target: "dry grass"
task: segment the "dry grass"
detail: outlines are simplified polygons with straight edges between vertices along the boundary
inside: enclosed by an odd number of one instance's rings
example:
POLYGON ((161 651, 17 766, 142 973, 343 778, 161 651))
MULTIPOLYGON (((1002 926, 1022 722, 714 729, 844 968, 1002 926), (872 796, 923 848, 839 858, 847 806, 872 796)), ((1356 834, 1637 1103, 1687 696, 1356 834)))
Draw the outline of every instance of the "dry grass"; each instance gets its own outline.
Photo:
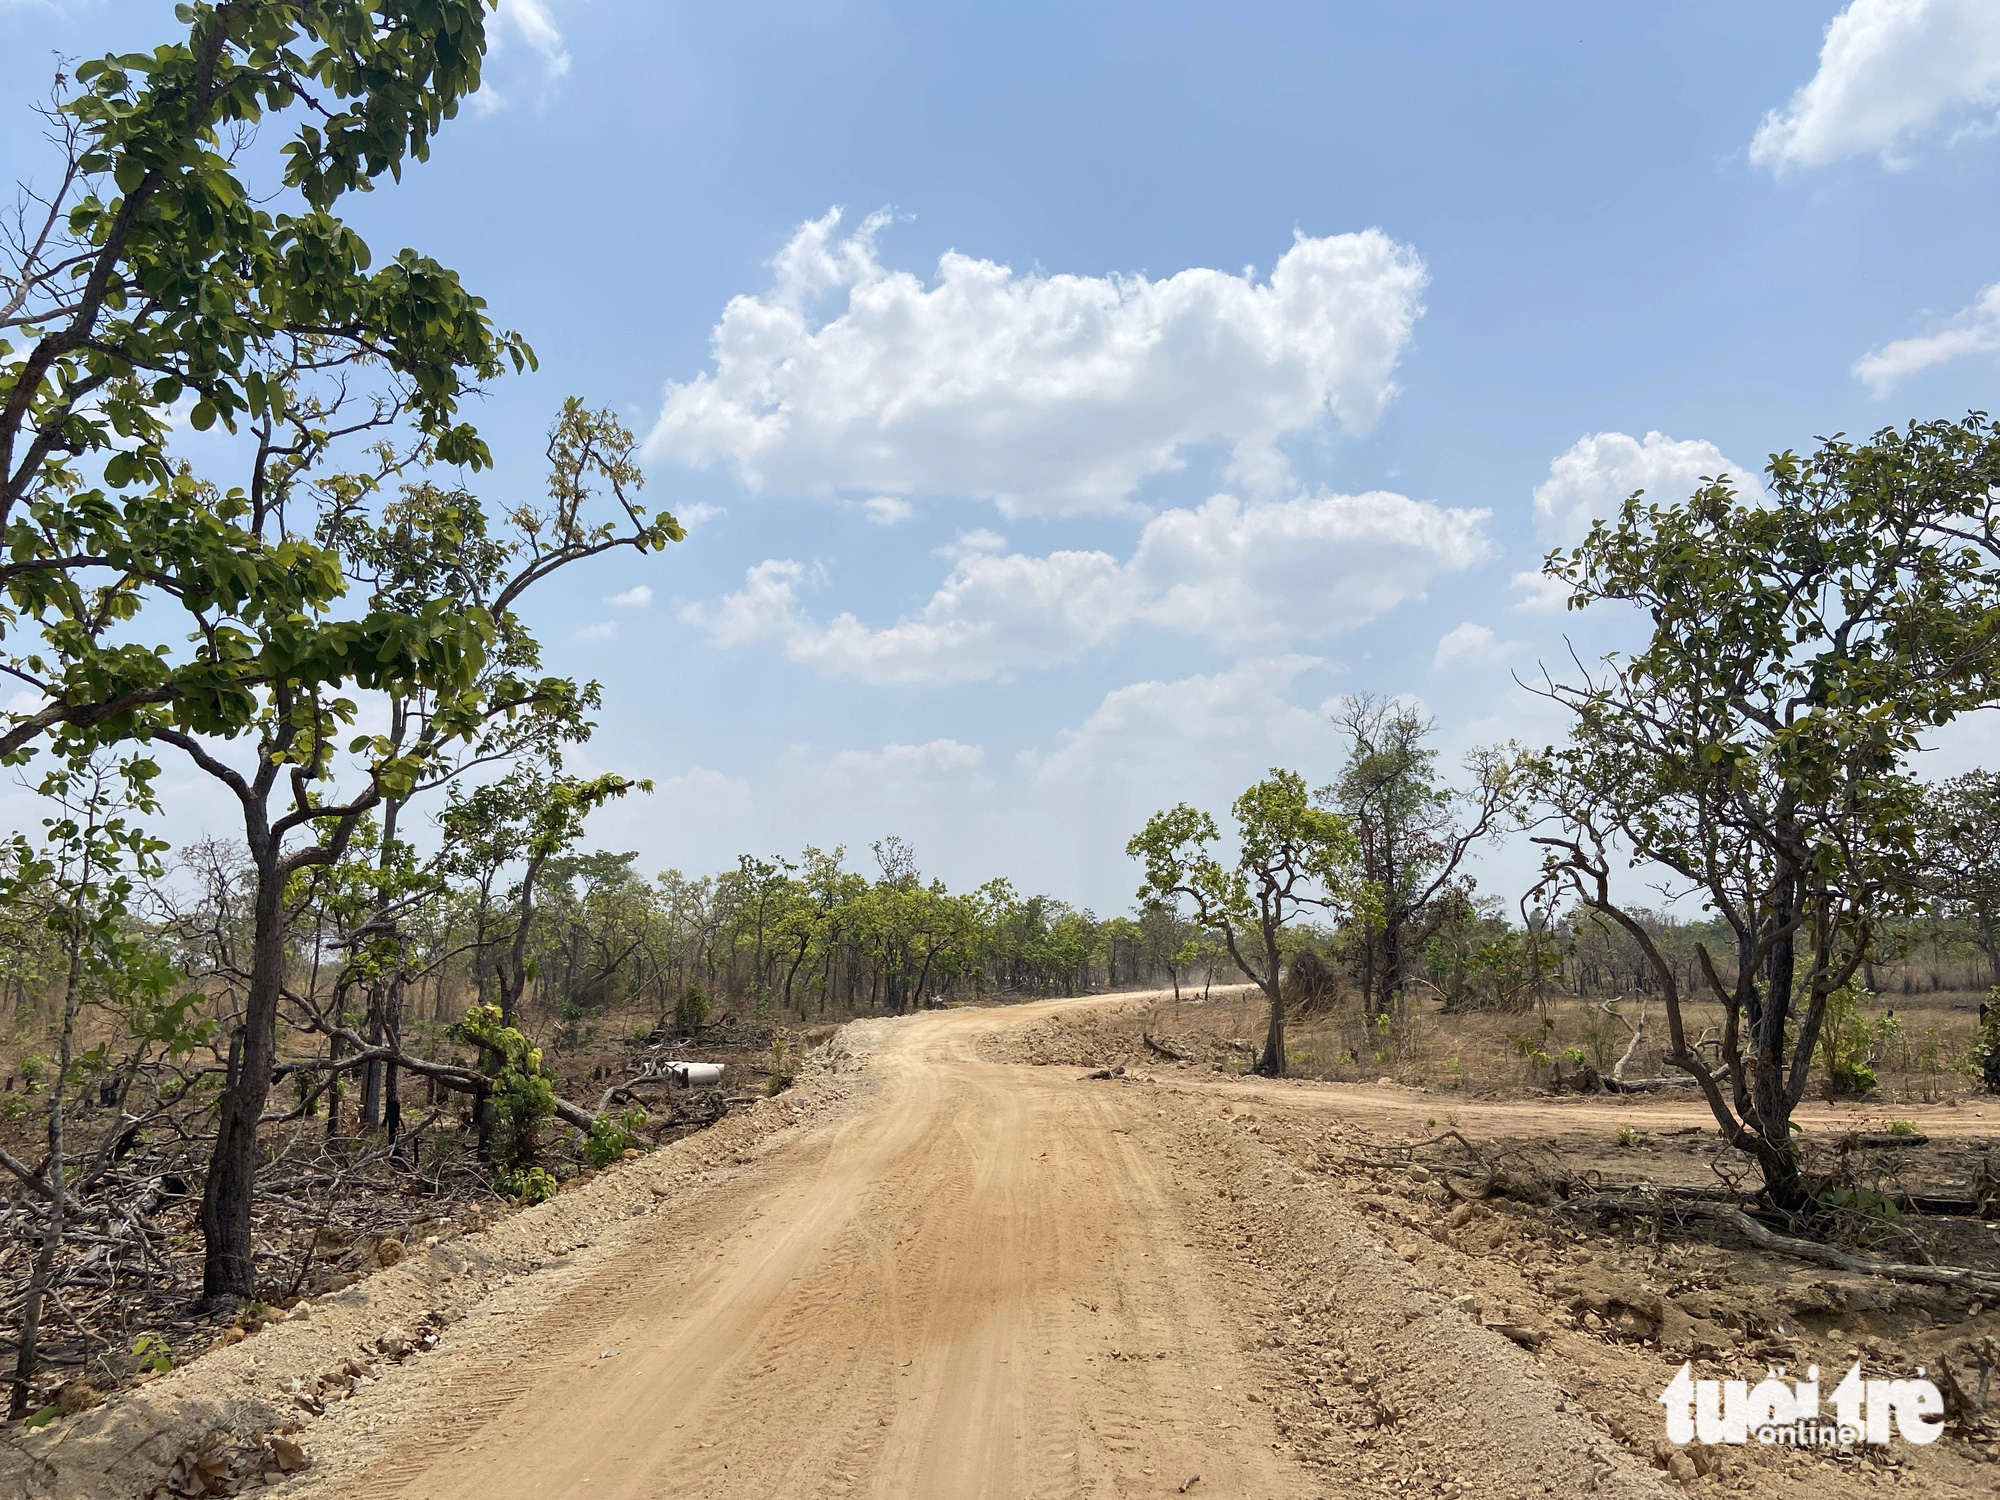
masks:
MULTIPOLYGON (((1330 1013, 1287 1022, 1287 1062, 1291 1076, 1349 1082, 1391 1078, 1397 1082, 1488 1097, 1546 1090, 1558 1068, 1566 1078, 1586 1064, 1607 1076, 1624 1053, 1643 1007, 1637 998, 1618 1005, 1624 1019, 1605 1013, 1602 1001, 1563 997, 1527 1014, 1440 1013, 1434 1004, 1414 1003, 1402 1017, 1370 1025, 1355 998, 1346 995, 1330 1013)), ((1935 1103, 1980 1091, 1971 1053, 1978 1039, 1980 993, 1888 994, 1861 1015, 1865 1021, 1892 1013, 1895 1026, 1872 1052, 1880 1086, 1871 1098, 1880 1103, 1935 1103)), ((1208 1000, 1163 1001, 1147 1011, 1146 1030, 1175 1039, 1204 1059, 1245 1072, 1264 1034, 1268 1011, 1256 992, 1234 992, 1208 1000)), ((1665 1061, 1667 1035, 1665 1009, 1656 999, 1644 1009, 1645 1038, 1626 1069, 1628 1078, 1657 1077, 1671 1072, 1665 1061)), ((1720 1006, 1692 1003, 1684 1013, 1691 1040, 1723 1024, 1720 1006)))

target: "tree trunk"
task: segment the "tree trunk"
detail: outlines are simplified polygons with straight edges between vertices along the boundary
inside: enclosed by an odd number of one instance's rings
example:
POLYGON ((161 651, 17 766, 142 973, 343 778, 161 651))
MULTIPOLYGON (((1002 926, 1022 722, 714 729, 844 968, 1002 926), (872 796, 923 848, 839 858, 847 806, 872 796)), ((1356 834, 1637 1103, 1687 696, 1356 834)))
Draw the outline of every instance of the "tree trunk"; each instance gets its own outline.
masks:
MULTIPOLYGON (((381 1123, 383 1072, 381 1061, 375 1060, 365 1065, 359 1113, 359 1126, 365 1130, 372 1130, 381 1123)), ((383 1041, 383 1028, 381 984, 379 980, 370 987, 366 1037, 370 1047, 379 1047, 383 1041)))
POLYGON ((44 1177, 51 1194, 48 1215, 19 1314, 17 1355, 10 1407, 10 1421, 28 1416, 31 1386, 38 1365, 39 1333, 43 1303, 52 1284, 56 1258, 64 1235, 67 1205, 64 1100, 81 980, 81 935, 74 926, 81 916, 73 913, 62 1025, 55 1076, 51 1086, 50 1111, 47 1130, 48 1160, 44 1177))
POLYGON ((1399 1006, 1402 983, 1402 950, 1406 923, 1401 915, 1393 913, 1386 920, 1382 936, 1382 957, 1377 1014, 1396 1014, 1399 1006))
MULTIPOLYGON (((384 1120, 388 1144, 393 1147, 399 1138, 401 1126, 401 1114, 399 1069, 392 1063, 386 1065, 383 1076, 384 1088, 384 1120)), ((401 1052, 401 1022, 404 1003, 404 982, 400 969, 391 977, 384 1013, 385 1039, 394 1050, 401 1052)))
POLYGON ((1285 1057, 1284 1008, 1278 985, 1265 986, 1271 1003, 1265 1042, 1256 1070, 1261 1075, 1269 1077, 1283 1077, 1286 1069, 1285 1057))
POLYGON ((276 1020, 282 984, 285 945, 284 878, 277 850, 266 850, 258 863, 251 976, 234 1061, 219 1103, 217 1133, 206 1180, 200 1218, 205 1247, 203 1282, 204 1304, 212 1308, 234 1298, 251 1298, 256 1291, 256 1278, 251 1218, 259 1148, 259 1123, 268 1099, 275 1051, 276 1020))
MULTIPOLYGON (((1785 1063, 1787 1031, 1796 979, 1796 933, 1785 933, 1773 945, 1766 973, 1767 982, 1759 1013, 1754 1019, 1751 1091, 1755 1128, 1760 1140, 1757 1156, 1765 1181, 1765 1196, 1776 1207, 1795 1209, 1804 1199, 1790 1128, 1790 1114, 1785 1063)), ((1773 920, 1782 925, 1790 921, 1796 908, 1796 878, 1781 873, 1780 899, 1773 920)))
POLYGON ((506 966, 501 973, 501 1007, 503 1024, 515 1025, 525 989, 526 950, 534 912, 534 888, 546 856, 538 853, 528 863, 524 872, 515 925, 506 966))
POLYGON ((1377 955, 1380 938, 1375 932, 1364 931, 1360 948, 1361 969, 1360 986, 1364 1004, 1365 1018, 1372 1021, 1377 1012, 1378 1000, 1377 976, 1378 972, 1377 955))
MULTIPOLYGON (((327 1115, 325 1134, 328 1141, 338 1139, 342 1106, 344 1069, 329 1072, 325 1092, 327 1115)), ((346 1027, 347 988, 337 986, 335 994, 334 1020, 337 1027, 346 1027)), ((333 1036, 328 1040, 328 1054, 330 1061, 345 1054, 345 1042, 340 1036, 333 1036)))
POLYGON ((1281 967, 1275 922, 1267 918, 1262 925, 1265 960, 1264 976, 1258 981, 1270 1000, 1270 1015, 1264 1047, 1256 1071, 1265 1077, 1283 1077, 1286 1072, 1284 1017, 1281 967))

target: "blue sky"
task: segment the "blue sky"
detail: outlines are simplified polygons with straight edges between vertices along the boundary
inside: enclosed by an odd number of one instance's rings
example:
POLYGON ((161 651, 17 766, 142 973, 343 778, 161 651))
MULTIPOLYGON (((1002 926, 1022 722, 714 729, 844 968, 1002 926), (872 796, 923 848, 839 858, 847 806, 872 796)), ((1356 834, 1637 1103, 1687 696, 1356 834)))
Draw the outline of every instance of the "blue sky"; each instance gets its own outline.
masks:
MULTIPOLYGON (((1326 778, 1340 759, 1328 705, 1353 690, 1414 694, 1437 716, 1446 752, 1510 735, 1545 741, 1556 727, 1511 680, 1573 640, 1588 655, 1617 643, 1614 624, 1542 610, 1516 577, 1634 486, 1662 493, 1827 433, 1989 406, 2000 333, 1999 205, 2000 11, 1984 0, 1672 5, 738 6, 506 0, 484 94, 401 185, 348 205, 380 257, 410 243, 450 264, 538 349, 541 372, 497 385, 479 416, 502 461, 485 494, 538 488, 541 431, 565 394, 616 407, 647 440, 649 495, 693 521, 685 545, 569 579, 537 608, 553 665, 603 680, 607 703, 591 761, 660 782, 653 798, 607 816, 600 840, 691 871, 765 854, 901 834, 955 886, 999 873, 1108 913, 1131 900, 1124 840, 1153 808, 1185 798, 1217 807, 1273 762, 1326 778)), ((45 87, 50 57, 143 47, 173 30, 170 5, 0 2, 4 167, 19 178, 38 166, 22 103, 45 87)), ((1525 856, 1489 861, 1489 885, 1513 895, 1525 856)), ((1985 751, 1977 727, 1938 758, 1943 770, 1985 751)), ((178 815, 197 822, 207 791, 190 785, 178 815)))

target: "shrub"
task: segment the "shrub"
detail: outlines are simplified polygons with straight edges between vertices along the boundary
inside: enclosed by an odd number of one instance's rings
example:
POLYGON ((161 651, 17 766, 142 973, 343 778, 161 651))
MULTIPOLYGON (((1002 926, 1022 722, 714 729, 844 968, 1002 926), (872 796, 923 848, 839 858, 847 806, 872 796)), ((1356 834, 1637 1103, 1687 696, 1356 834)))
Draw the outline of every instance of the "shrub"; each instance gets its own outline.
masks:
POLYGON ((690 984, 676 1002, 673 1019, 674 1028, 677 1034, 686 1036, 698 1031, 706 1021, 709 1013, 709 1000, 698 985, 690 984))
POLYGON ((1971 1050, 1967 1063, 1989 1093, 2000 1094, 2000 987, 1993 987, 1989 1003, 1980 1007, 1981 1029, 1980 1040, 1971 1050))
POLYGON ((1858 1098, 1876 1090, 1879 1080, 1872 1063, 1878 1046, 1898 1035, 1900 1028, 1893 1018, 1884 1016, 1871 1023, 1859 1015, 1859 998, 1867 993, 1849 985, 1830 994, 1820 1033, 1819 1061, 1827 1082, 1829 1098, 1858 1098))
POLYGON ((582 1148, 583 1159, 590 1168, 603 1168, 621 1159, 627 1149, 641 1148, 641 1140, 637 1132, 645 1126, 646 1116, 644 1109, 634 1107, 615 1119, 609 1112, 601 1113, 594 1118, 582 1148))
POLYGON ((1502 1033, 1518 1058, 1541 1067, 1551 1066, 1551 1058, 1534 1038, 1519 1035, 1509 1030, 1502 1033))
POLYGON ((500 1191, 519 1200, 522 1204, 530 1206, 543 1202, 555 1196, 558 1190, 557 1180, 546 1170, 537 1166, 530 1166, 505 1173, 497 1179, 496 1185, 500 1191))
POLYGON ((555 1096, 553 1080, 542 1068, 542 1053, 522 1031, 503 1023, 499 1006, 473 1006, 456 1028, 461 1037, 480 1046, 486 1054, 499 1062, 490 1099, 495 1112, 499 1141, 499 1159, 512 1170, 534 1166, 538 1155, 540 1126, 554 1114, 555 1096))
POLYGON ((1877 1229, 1891 1227, 1899 1219, 1899 1212, 1892 1198, 1882 1192, 1864 1187, 1838 1187, 1829 1186, 1821 1188, 1815 1195, 1818 1206, 1830 1215, 1861 1220, 1864 1228, 1877 1229))
POLYGON ((1912 1119, 1892 1119, 1888 1124, 1887 1131, 1891 1136, 1910 1137, 1916 1134, 1916 1124, 1912 1119))
POLYGON ((1637 1146, 1640 1141, 1640 1133, 1629 1124, 1618 1127, 1614 1135, 1614 1143, 1617 1147, 1629 1149, 1637 1146))
POLYGON ((131 1357, 136 1371, 164 1374, 173 1368, 169 1344, 164 1336, 156 1332, 143 1332, 135 1339, 130 1348, 131 1357))

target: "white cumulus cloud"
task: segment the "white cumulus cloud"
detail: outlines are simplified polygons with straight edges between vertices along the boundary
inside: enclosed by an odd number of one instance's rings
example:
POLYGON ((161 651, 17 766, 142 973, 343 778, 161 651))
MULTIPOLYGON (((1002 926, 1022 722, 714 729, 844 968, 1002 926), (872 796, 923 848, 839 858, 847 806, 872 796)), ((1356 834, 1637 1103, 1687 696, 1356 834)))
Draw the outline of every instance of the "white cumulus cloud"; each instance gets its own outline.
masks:
POLYGON ((744 588, 711 605, 693 604, 682 607, 681 619, 704 629, 715 646, 729 647, 794 636, 813 627, 798 605, 797 594, 804 584, 823 581, 822 574, 790 559, 769 559, 747 569, 744 588))
POLYGON ((1314 657, 1290 654, 1245 660, 1225 671, 1170 681, 1147 681, 1113 689, 1077 727, 1060 731, 1053 751, 1024 753, 1019 763, 1037 789, 1071 786, 1107 788, 1130 805, 1117 815, 1135 832, 1146 811, 1184 799, 1219 809, 1272 764, 1294 764, 1324 754, 1337 740, 1329 722, 1333 699, 1313 706, 1295 703, 1291 689, 1301 673, 1326 664, 1314 657))
POLYGON ((1195 508, 1166 510, 1146 524, 1129 559, 1099 550, 1065 550, 1037 556, 1007 551, 991 533, 964 533, 948 551, 954 566, 923 608, 890 625, 873 626, 846 612, 823 624, 806 613, 801 596, 814 580, 802 563, 769 559, 748 570, 744 588, 712 604, 689 605, 681 614, 720 647, 779 640, 788 658, 830 677, 850 677, 873 683, 939 683, 991 679, 1073 659, 1143 623, 1233 646, 1269 646, 1353 630, 1406 602, 1421 598, 1436 575, 1470 568, 1490 554, 1485 512, 1449 509, 1383 491, 1357 495, 1321 494, 1274 503, 1219 495, 1195 508))
POLYGON ((1612 517, 1631 492, 1643 489, 1653 501, 1683 500, 1699 488, 1702 478, 1729 474, 1740 492, 1761 490, 1758 471, 1725 457, 1714 444, 1701 440, 1675 440, 1654 430, 1640 440, 1620 431, 1585 435, 1551 463, 1549 477, 1534 490, 1533 499, 1537 526, 1548 540, 1567 543, 1581 540, 1593 520, 1612 517))
POLYGON ((498 0, 496 15, 502 37, 517 38, 539 54, 551 76, 568 72, 570 59, 565 49, 562 36, 544 0, 498 0))
POLYGON ((2000 7, 1991 0, 1854 0, 1827 28, 1816 73, 1783 108, 1768 112, 1750 146, 1750 160, 1775 171, 1823 165, 1847 156, 1873 154, 1889 167, 1901 166, 1911 144, 1952 123, 1976 131, 1990 128, 1992 111, 2000 102, 2000 7))
POLYGON ((890 743, 877 750, 846 749, 821 758, 806 748, 795 746, 786 756, 786 765, 796 768, 807 767, 815 776, 875 784, 884 778, 951 777, 976 773, 984 765, 984 748, 965 744, 949 738, 941 738, 917 745, 890 743))
POLYGON ((500 87, 494 75, 504 69, 506 56, 517 46, 523 46, 539 58, 544 86, 568 74, 571 63, 561 32, 545 0, 499 0, 487 27, 488 57, 480 89, 473 97, 473 108, 486 115, 507 107, 512 101, 511 94, 500 87))
POLYGON ((896 525, 908 520, 914 515, 914 508, 908 500, 886 495, 876 495, 860 502, 860 508, 864 516, 870 523, 886 527, 896 525))
POLYGON ((1146 477, 1178 468, 1194 446, 1226 444, 1245 483, 1276 486, 1286 470, 1277 443, 1332 421, 1355 433, 1372 426, 1397 391, 1391 375, 1420 315, 1425 272, 1416 252, 1376 230, 1317 238, 1299 234, 1265 279, 1195 268, 1164 278, 1025 273, 953 251, 941 257, 934 282, 882 264, 875 241, 890 218, 878 213, 844 236, 838 210, 802 226, 776 259, 771 289, 730 300, 713 335, 714 368, 670 389, 646 452, 693 466, 727 462, 751 490, 819 494, 864 490, 881 496, 946 495, 993 500, 1007 513, 1081 513, 1122 508, 1146 477))
POLYGON ((1555 614, 1563 612, 1571 595, 1568 585, 1537 570, 1515 572, 1509 583, 1520 595, 1513 607, 1517 611, 1530 614, 1555 614))
POLYGON ((1879 395, 1886 394, 1904 379, 1932 366, 1965 356, 2000 352, 2000 282, 1985 288, 1973 303, 1929 334, 1896 340, 1861 357, 1853 367, 1853 374, 1879 395))
POLYGON ((651 588, 644 584, 639 584, 630 589, 606 598, 604 602, 613 608, 638 609, 647 608, 652 601, 653 595, 651 588))
POLYGON ((1464 666, 1494 666, 1504 661, 1514 652, 1517 643, 1501 641, 1490 627, 1473 622, 1464 622, 1442 637, 1434 655, 1433 670, 1444 670, 1464 666))

